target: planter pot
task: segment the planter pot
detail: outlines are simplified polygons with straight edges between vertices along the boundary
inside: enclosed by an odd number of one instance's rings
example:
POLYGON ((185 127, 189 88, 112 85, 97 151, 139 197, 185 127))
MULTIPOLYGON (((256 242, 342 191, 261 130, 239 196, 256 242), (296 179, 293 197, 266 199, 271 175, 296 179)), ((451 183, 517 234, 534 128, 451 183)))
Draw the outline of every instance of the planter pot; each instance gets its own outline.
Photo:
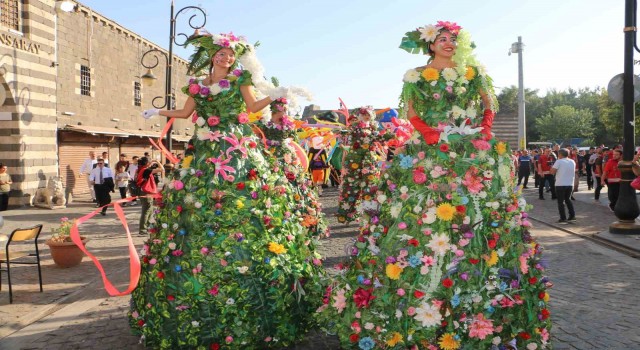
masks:
MULTIPOLYGON (((85 255, 73 242, 54 242, 49 240, 45 243, 49 246, 51 254, 55 264, 60 267, 66 268, 75 266, 79 264, 82 260, 85 255)), ((81 236, 83 244, 89 241, 89 239, 81 236)))

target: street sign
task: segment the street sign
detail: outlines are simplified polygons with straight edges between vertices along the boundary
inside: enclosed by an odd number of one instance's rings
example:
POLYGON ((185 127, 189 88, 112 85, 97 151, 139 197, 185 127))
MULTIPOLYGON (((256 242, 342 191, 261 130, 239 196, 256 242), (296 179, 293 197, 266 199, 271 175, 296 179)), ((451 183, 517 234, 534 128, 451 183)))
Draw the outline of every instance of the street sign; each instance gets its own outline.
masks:
MULTIPOLYGON (((623 94, 624 76, 624 72, 613 77, 610 81, 608 85, 607 91, 610 99, 622 105, 623 101, 623 94)), ((640 78, 635 74, 633 79, 634 89, 634 102, 640 102, 640 78)))

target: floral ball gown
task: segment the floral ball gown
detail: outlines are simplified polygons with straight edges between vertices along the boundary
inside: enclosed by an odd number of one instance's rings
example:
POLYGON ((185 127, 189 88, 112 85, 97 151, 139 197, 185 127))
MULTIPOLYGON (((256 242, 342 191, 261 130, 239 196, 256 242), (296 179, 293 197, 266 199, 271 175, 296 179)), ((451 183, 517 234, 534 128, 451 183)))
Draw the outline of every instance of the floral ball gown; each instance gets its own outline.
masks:
POLYGON ((379 204, 378 210, 369 212, 352 252, 352 258, 325 293, 318 316, 328 330, 339 334, 343 348, 370 349, 504 349, 508 346, 531 350, 549 348, 550 315, 547 305, 549 297, 541 248, 531 237, 525 202, 515 188, 513 167, 508 146, 495 138, 491 139, 480 128, 482 121, 492 117, 491 111, 481 114, 480 91, 492 93, 491 82, 481 67, 466 66, 441 70, 430 68, 409 70, 405 76, 401 103, 407 105, 410 100, 419 120, 411 120, 420 132, 415 132, 382 176, 382 182, 375 196, 379 204))
POLYGON ((307 227, 302 225, 305 213, 296 203, 296 191, 280 169, 266 158, 259 139, 252 134, 239 86, 252 84, 250 71, 236 69, 227 78, 212 86, 206 86, 194 79, 182 90, 196 101, 196 112, 193 116, 196 132, 181 168, 175 171, 163 193, 159 209, 155 214, 151 237, 145 245, 139 287, 133 292, 130 320, 134 332, 143 335, 146 346, 167 349, 258 349, 287 346, 300 338, 310 326, 310 315, 318 306, 317 281, 322 274, 321 261, 307 227))

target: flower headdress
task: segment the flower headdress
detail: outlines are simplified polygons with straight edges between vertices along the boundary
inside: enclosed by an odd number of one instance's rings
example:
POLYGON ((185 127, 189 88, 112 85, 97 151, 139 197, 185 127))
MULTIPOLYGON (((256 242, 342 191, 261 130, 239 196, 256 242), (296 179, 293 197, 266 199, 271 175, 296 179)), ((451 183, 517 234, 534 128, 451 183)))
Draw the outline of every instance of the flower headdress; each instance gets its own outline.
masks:
POLYGON ((355 110, 355 114, 351 117, 359 118, 361 116, 369 116, 373 121, 376 117, 376 115, 375 111, 372 106, 364 106, 355 110))
POLYGON ((287 109, 288 101, 285 97, 281 97, 272 102, 271 101, 270 108, 272 113, 282 112, 286 113, 287 109))
POLYGON ((211 64, 211 59, 221 48, 230 48, 235 52, 236 61, 231 68, 232 70, 237 66, 239 58, 253 49, 253 46, 247 43, 245 38, 241 36, 236 36, 232 33, 224 34, 214 34, 206 33, 201 35, 196 35, 189 37, 185 43, 185 46, 191 44, 197 48, 196 52, 190 57, 191 61, 188 68, 188 74, 193 74, 197 75, 211 64))
POLYGON ((424 54, 432 54, 428 46, 433 43, 438 35, 445 31, 452 33, 454 35, 458 36, 462 28, 455 23, 447 21, 439 21, 434 25, 427 25, 423 27, 420 27, 413 31, 407 32, 403 38, 400 47, 410 53, 417 54, 421 52, 424 54))

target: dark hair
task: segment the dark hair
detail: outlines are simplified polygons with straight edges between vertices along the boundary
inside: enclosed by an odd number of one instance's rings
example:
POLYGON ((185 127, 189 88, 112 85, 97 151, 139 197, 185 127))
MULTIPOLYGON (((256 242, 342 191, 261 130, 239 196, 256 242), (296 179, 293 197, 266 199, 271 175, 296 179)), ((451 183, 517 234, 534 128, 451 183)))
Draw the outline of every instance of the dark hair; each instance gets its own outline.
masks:
POLYGON ((139 159, 139 157, 137 156, 133 156, 132 159, 139 159))
POLYGON ((563 158, 565 158, 569 156, 569 152, 568 149, 564 148, 562 148, 558 150, 559 155, 563 156, 563 158))
POLYGON ((141 157, 139 160, 138 165, 141 167, 146 165, 150 162, 149 161, 147 157, 141 157))
POLYGON ((0 162, 0 168, 2 168, 6 165, 4 163, 0 162))

